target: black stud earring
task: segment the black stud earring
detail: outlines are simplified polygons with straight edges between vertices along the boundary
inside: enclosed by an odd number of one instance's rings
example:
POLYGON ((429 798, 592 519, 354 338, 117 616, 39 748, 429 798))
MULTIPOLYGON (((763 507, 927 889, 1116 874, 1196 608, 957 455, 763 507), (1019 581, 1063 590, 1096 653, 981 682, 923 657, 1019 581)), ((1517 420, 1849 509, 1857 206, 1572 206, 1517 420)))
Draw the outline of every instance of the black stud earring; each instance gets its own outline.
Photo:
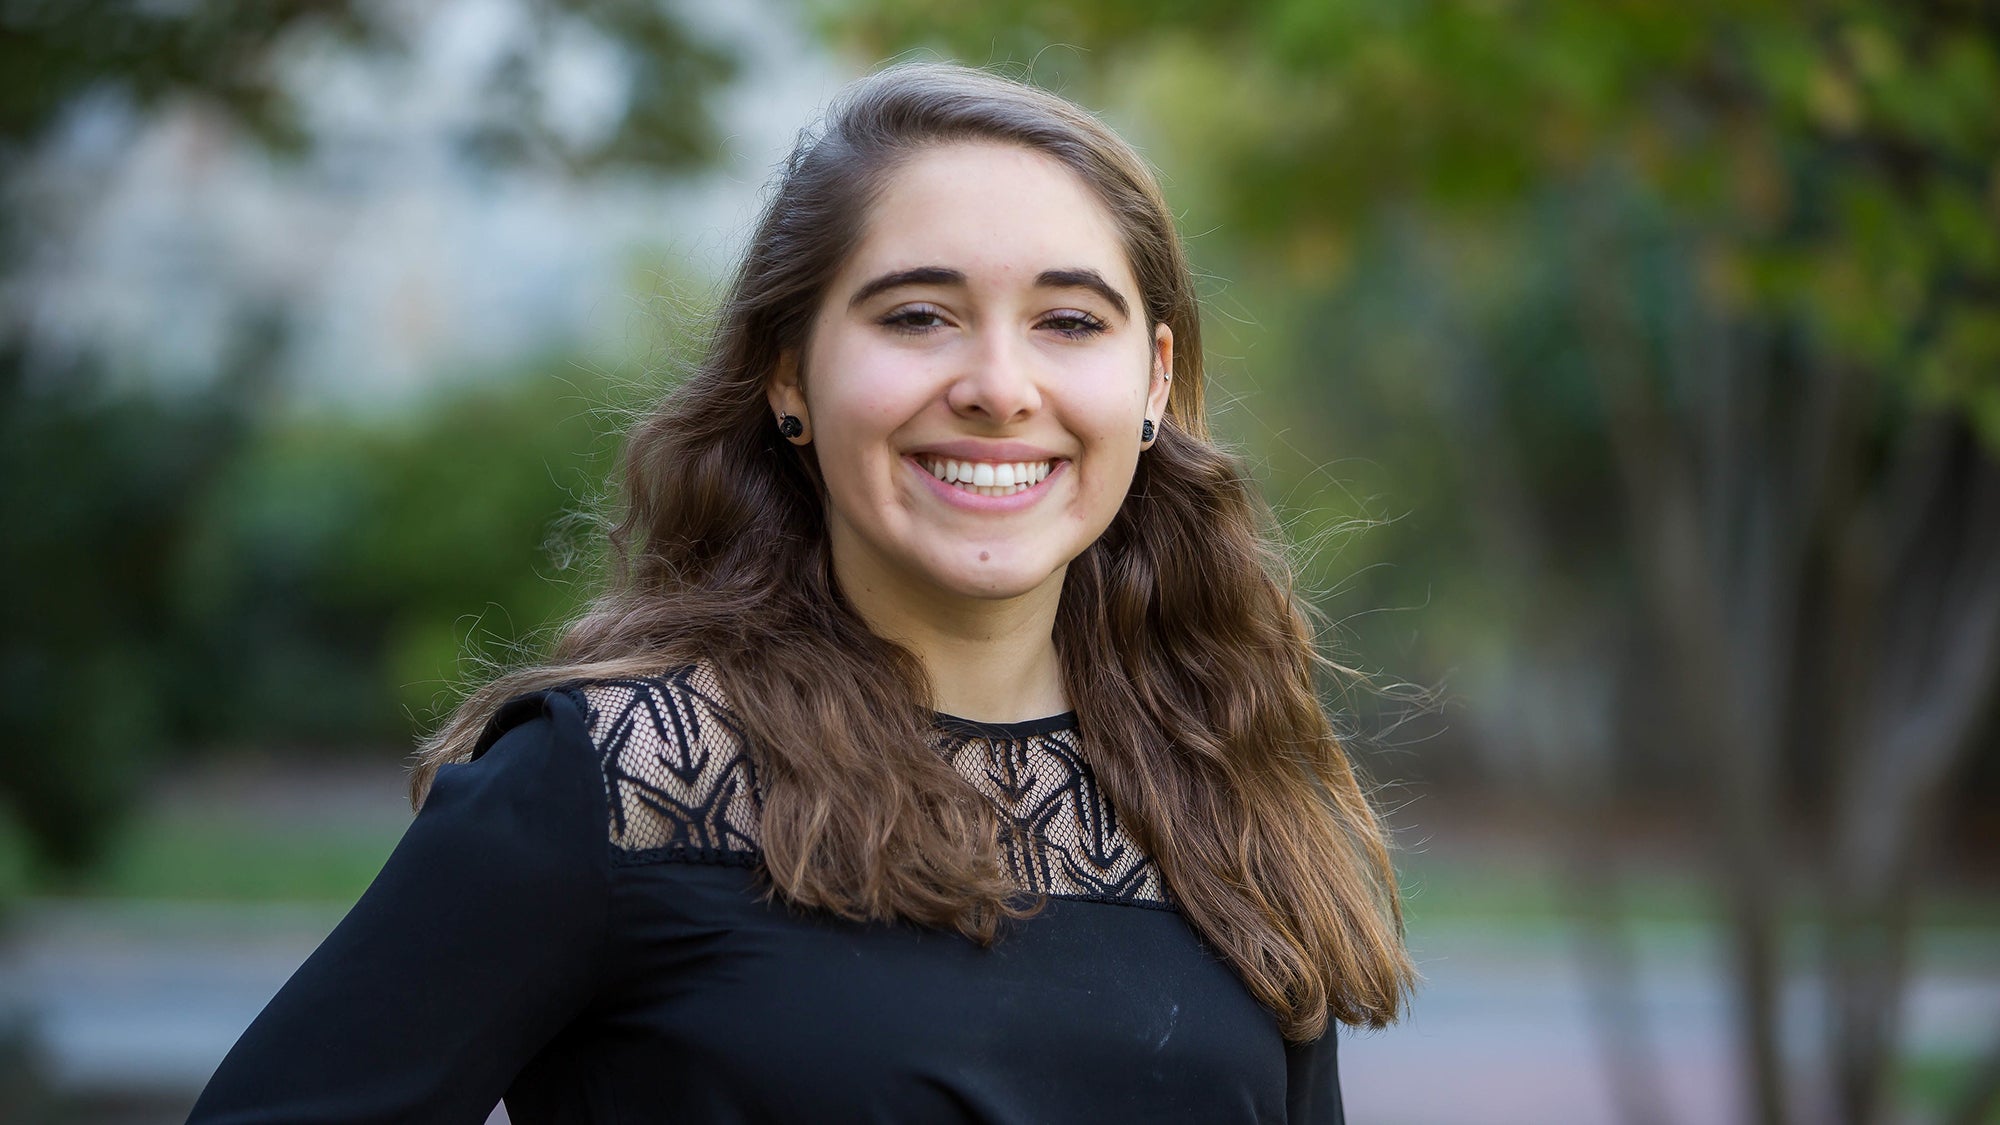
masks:
POLYGON ((791 439, 799 437, 804 431, 803 425, 799 418, 790 414, 785 414, 780 417, 778 427, 779 431, 784 438, 791 439))
POLYGON ((1142 442, 1149 442, 1154 440, 1156 431, 1154 422, 1150 419, 1146 419, 1143 423, 1142 428, 1142 442))

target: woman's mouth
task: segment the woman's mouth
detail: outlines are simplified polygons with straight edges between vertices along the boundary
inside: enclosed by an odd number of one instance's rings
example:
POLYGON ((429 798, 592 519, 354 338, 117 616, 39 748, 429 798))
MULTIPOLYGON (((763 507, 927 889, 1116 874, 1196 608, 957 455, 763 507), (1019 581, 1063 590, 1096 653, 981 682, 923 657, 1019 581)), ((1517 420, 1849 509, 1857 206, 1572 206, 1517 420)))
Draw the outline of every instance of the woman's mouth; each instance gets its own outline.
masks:
POLYGON ((1055 465, 1055 461, 1004 462, 965 461, 920 454, 916 459, 920 465, 938 480, 959 490, 987 497, 1000 497, 1026 491, 1047 477, 1055 465))

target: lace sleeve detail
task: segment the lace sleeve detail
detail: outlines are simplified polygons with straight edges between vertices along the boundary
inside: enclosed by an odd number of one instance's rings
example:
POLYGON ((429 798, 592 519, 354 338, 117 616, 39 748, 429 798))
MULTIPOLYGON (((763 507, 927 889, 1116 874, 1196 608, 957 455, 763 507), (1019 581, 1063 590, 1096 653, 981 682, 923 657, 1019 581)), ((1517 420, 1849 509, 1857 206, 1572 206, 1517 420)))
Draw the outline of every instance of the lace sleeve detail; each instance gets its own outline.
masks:
POLYGON ((743 727, 727 704, 712 668, 697 665, 652 678, 597 681, 579 688, 590 736, 601 757, 608 805, 610 840, 618 863, 645 863, 671 859, 752 864, 759 860, 759 790, 743 727))

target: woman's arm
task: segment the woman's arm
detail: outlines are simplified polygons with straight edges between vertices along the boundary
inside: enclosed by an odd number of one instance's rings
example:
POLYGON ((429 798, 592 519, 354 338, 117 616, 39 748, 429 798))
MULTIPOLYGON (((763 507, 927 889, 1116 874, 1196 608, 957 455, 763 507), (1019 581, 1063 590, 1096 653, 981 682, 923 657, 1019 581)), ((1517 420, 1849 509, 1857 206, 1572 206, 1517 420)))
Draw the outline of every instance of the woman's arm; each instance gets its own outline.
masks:
POLYGON ((511 701, 493 727, 504 732, 474 762, 442 768, 421 811, 367 893, 241 1037, 214 1075, 189 1119, 199 1123, 413 1121, 482 1123, 523 1065, 589 1001, 606 935, 609 875, 603 781, 584 722, 573 696, 552 691, 511 701))

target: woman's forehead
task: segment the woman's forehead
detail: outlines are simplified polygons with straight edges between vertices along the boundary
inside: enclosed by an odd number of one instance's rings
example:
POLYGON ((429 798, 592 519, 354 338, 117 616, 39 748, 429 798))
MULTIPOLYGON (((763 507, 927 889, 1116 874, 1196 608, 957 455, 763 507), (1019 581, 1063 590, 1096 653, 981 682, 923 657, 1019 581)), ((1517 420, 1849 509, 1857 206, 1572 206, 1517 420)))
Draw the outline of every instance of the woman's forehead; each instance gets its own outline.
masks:
POLYGON ((1019 146, 963 142, 928 149, 901 162, 877 191, 857 245, 835 285, 850 290, 886 273, 936 267, 959 272, 973 285, 1030 287, 1051 270, 1094 270, 1135 303, 1139 294, 1116 222, 1091 187, 1077 174, 1053 157, 1019 146))

